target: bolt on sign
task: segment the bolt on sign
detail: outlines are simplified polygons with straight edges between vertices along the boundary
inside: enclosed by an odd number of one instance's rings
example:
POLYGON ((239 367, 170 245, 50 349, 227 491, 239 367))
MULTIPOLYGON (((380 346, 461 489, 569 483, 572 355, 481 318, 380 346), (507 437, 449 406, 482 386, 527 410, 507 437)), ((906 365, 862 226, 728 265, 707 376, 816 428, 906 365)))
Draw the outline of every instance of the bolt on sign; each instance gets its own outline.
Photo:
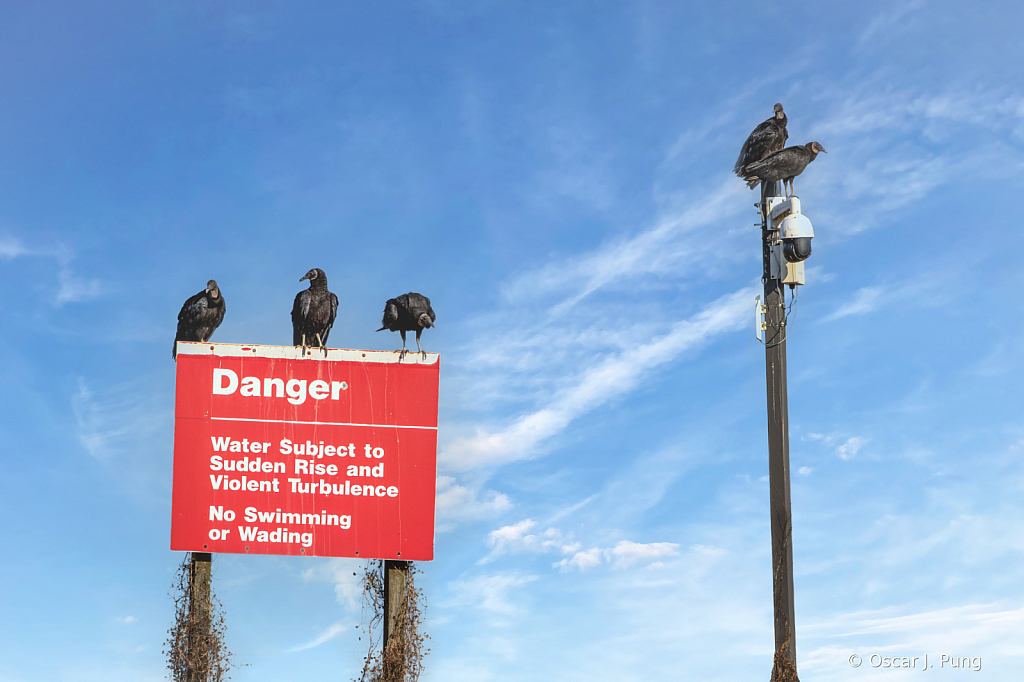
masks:
POLYGON ((427 560, 433 559, 439 356, 409 353, 400 361, 396 352, 341 350, 320 351, 289 347, 181 342, 177 356, 171 549, 184 551, 427 560))

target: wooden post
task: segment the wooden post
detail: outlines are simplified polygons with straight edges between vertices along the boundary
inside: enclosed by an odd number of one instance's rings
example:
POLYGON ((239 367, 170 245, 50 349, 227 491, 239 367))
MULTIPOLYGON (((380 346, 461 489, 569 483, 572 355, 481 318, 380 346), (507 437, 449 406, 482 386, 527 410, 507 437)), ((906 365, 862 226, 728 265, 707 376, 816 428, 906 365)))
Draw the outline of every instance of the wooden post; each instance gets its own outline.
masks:
POLYGON ((785 296, 782 281, 771 277, 771 249, 778 236, 771 228, 768 212, 768 198, 779 196, 778 183, 761 183, 762 192, 764 296, 766 331, 765 338, 768 427, 770 498, 773 576, 775 651, 783 648, 795 671, 796 660, 793 579, 792 523, 790 484, 786 338, 785 296))
POLYGON ((201 665, 200 661, 205 659, 208 664, 199 669, 189 669, 188 674, 188 682, 207 682, 209 663, 209 646, 211 622, 210 614, 211 610, 210 599, 212 572, 212 553, 194 552, 191 555, 190 584, 190 603, 191 607, 189 635, 189 661, 198 666, 201 665))
POLYGON ((385 560, 384 569, 384 634, 382 648, 385 659, 385 679, 404 680, 405 666, 404 653, 398 660, 387 656, 389 645, 403 651, 404 647, 402 623, 405 613, 407 590, 407 574, 410 562, 385 560), (396 665, 400 669, 394 670, 391 665, 396 665))
POLYGON ((384 645, 385 647, 394 635, 401 636, 400 621, 405 608, 406 598, 406 581, 409 562, 385 560, 384 589, 384 603, 385 618, 384 645))

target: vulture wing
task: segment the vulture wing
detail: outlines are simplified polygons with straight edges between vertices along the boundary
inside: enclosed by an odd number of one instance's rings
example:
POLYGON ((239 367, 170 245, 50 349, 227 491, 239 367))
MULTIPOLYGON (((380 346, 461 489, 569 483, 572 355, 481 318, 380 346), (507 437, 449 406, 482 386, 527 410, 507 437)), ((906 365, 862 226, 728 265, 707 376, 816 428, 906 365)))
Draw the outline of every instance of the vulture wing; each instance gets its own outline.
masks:
POLYGON ((391 328, 399 321, 399 314, 397 302, 395 299, 389 299, 385 305, 382 321, 382 327, 376 331, 380 331, 387 329, 394 331, 396 330, 391 328))
POLYGON ((208 309, 207 293, 205 290, 190 297, 183 305, 179 313, 178 318, 179 323, 183 322, 189 326, 193 326, 203 318, 204 314, 208 309))
POLYGON ((310 334, 307 329, 307 323, 312 295, 310 289, 299 291, 295 298, 291 315, 293 328, 293 345, 301 345, 304 332, 308 338, 310 334))
POLYGON ((760 160, 772 152, 782 149, 788 136, 785 126, 773 118, 759 124, 745 141, 733 170, 737 176, 744 177, 746 167, 760 160))
POLYGON ((336 319, 338 304, 338 297, 333 293, 329 293, 329 302, 330 306, 329 311, 329 317, 327 321, 325 330, 322 334, 322 340, 325 347, 327 342, 328 336, 336 319))

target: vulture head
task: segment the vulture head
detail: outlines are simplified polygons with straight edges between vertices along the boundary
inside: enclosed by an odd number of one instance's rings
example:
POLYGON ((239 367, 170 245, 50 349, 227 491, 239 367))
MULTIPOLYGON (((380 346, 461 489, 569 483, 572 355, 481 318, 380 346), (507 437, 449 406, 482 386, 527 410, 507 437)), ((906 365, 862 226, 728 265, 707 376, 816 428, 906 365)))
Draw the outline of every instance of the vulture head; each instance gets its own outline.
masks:
POLYGON ((326 285, 326 275, 320 268, 313 268, 306 273, 299 281, 310 280, 311 286, 316 285, 326 285))
POLYGON ((777 119, 781 119, 786 118, 781 103, 776 103, 774 106, 774 117, 777 119))
POLYGON ((808 149, 814 154, 821 152, 828 153, 816 140, 807 145, 808 149))
POLYGON ((220 293, 218 285, 216 281, 212 279, 208 281, 205 291, 214 299, 220 298, 220 293))

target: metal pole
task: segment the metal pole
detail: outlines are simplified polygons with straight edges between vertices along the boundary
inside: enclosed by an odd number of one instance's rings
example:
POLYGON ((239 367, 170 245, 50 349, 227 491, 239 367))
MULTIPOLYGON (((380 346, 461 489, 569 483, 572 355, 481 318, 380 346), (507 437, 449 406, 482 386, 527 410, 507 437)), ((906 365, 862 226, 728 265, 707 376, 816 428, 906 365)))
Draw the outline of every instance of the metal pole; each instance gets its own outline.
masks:
POLYGON ((191 607, 189 635, 189 648, 190 652, 189 663, 202 669, 192 668, 188 670, 188 682, 206 682, 209 665, 209 647, 211 620, 210 615, 210 594, 212 571, 212 553, 194 552, 191 555, 190 592, 190 603, 191 607), (206 658, 204 666, 202 660, 206 658))
POLYGON ((773 279, 771 269, 771 248, 778 235, 771 231, 767 205, 769 197, 780 196, 778 183, 762 183, 762 219, 765 319, 767 328, 765 336, 771 525, 772 545, 775 646, 777 652, 782 649, 795 668, 796 660, 793 570, 788 418, 785 303, 784 286, 780 279, 773 279))
MULTIPOLYGON (((385 560, 384 571, 384 626, 383 651, 386 652, 394 637, 394 642, 393 646, 403 653, 399 658, 399 665, 403 670, 388 670, 387 679, 404 679, 404 648, 402 638, 404 634, 402 626, 406 604, 407 588, 407 574, 410 562, 385 560)), ((394 657, 389 659, 385 652, 385 660, 395 661, 394 657)))

